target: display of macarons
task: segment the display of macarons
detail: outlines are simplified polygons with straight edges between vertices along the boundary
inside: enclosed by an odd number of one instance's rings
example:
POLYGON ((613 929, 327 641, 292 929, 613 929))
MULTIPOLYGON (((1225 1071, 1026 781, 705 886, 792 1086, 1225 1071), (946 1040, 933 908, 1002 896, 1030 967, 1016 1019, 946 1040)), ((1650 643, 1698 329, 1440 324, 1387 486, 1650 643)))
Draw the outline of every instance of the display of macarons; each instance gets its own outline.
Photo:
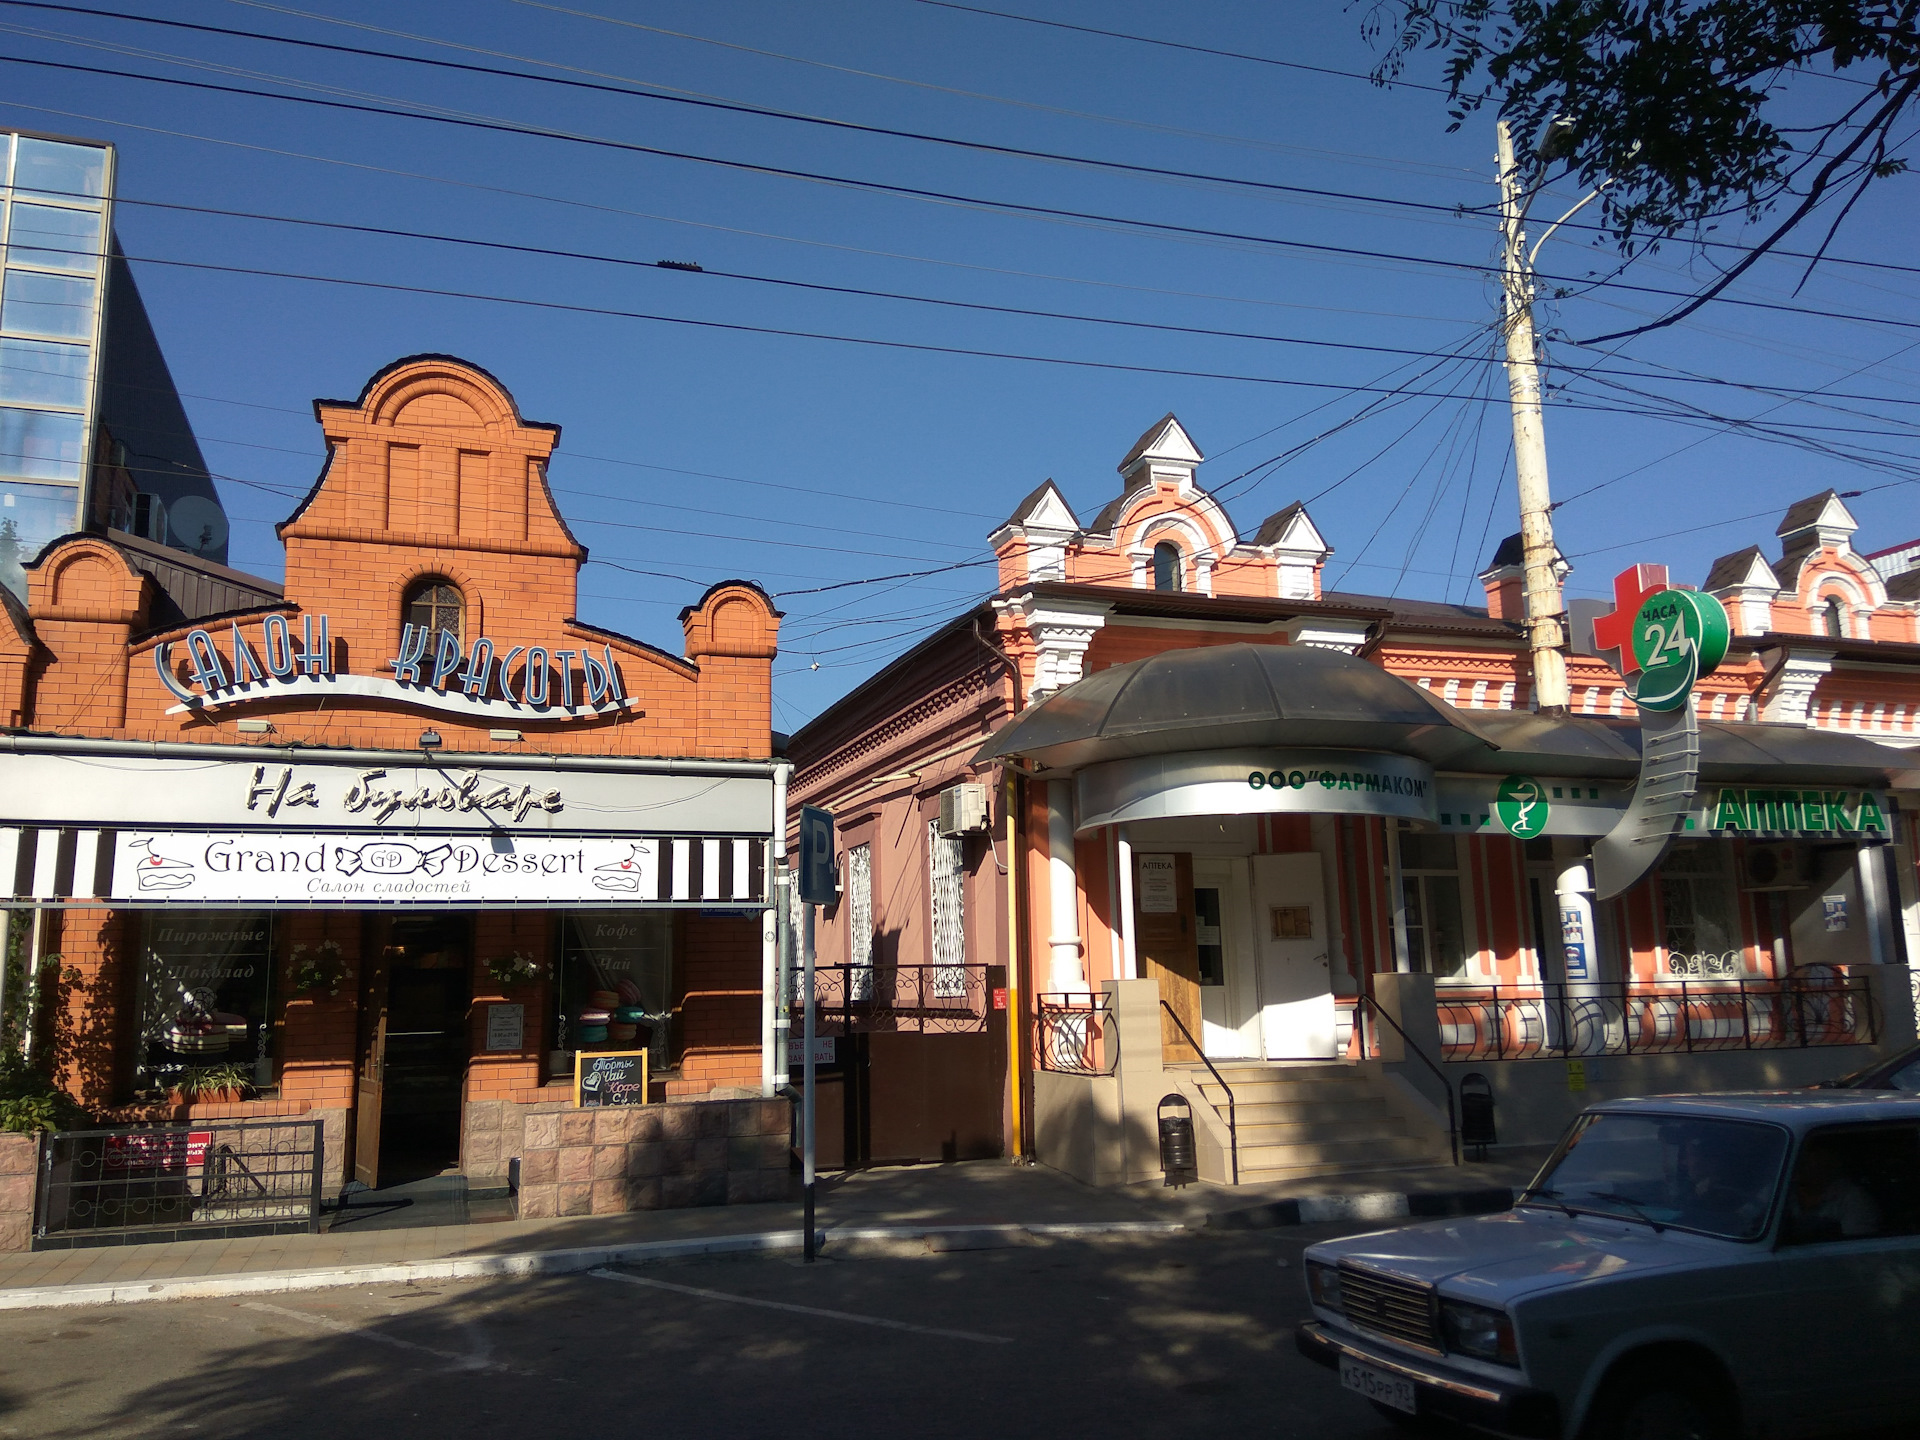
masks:
POLYGON ((627 976, 614 981, 596 970, 593 976, 600 986, 588 992, 585 1006, 575 1013, 574 1043, 581 1047, 605 1043, 630 1044, 652 1034, 649 1013, 644 1007, 644 996, 638 984, 627 976))

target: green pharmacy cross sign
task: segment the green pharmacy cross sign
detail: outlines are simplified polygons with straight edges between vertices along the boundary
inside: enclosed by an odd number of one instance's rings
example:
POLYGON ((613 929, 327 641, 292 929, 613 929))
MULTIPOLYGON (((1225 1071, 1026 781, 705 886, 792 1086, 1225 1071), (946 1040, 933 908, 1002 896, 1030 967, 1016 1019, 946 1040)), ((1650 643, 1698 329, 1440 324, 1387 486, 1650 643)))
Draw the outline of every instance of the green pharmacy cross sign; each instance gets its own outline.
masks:
POLYGON ((1630 632, 1632 651, 1641 673, 1633 695, 1639 708, 1660 712, 1683 709, 1697 680, 1713 671, 1725 657, 1730 639, 1730 622, 1724 606, 1712 596, 1694 590, 1666 589, 1647 596, 1633 616, 1630 632))

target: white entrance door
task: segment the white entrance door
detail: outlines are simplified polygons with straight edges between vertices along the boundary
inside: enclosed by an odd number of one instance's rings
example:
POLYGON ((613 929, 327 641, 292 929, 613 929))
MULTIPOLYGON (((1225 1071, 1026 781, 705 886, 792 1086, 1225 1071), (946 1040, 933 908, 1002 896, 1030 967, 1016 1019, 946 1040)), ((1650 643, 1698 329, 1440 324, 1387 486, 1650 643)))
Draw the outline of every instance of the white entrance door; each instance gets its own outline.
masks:
POLYGON ((1204 1051, 1209 1058, 1258 1058, 1261 1053, 1257 983, 1251 945, 1251 931, 1245 859, 1195 857, 1194 863, 1194 893, 1204 1051))
POLYGON ((1263 1051, 1267 1059, 1334 1058, 1336 1012, 1328 957, 1330 952, 1321 858, 1316 852, 1252 856, 1254 911, 1263 1051))

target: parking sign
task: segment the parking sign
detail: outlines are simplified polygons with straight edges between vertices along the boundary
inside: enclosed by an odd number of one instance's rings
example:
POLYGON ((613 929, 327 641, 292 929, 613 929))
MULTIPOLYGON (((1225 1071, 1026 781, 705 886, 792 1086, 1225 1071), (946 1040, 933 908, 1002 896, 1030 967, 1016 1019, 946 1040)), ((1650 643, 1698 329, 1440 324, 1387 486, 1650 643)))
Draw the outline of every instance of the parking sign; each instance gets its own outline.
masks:
POLYGON ((804 807, 801 812, 799 831, 799 896, 804 903, 833 904, 837 897, 832 814, 816 807, 804 807))

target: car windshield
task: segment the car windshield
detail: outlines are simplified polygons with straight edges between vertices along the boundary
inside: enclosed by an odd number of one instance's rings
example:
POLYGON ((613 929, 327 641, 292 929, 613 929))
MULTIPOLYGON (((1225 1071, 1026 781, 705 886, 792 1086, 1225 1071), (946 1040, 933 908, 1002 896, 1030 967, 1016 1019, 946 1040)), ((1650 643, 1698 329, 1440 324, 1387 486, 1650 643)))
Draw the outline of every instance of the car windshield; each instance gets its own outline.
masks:
POLYGON ((1660 1230, 1668 1226, 1739 1240, 1755 1240, 1765 1230, 1789 1140, 1783 1128, 1760 1123, 1696 1117, 1605 1112, 1584 1117, 1525 1199, 1527 1203, 1638 1220, 1660 1230))

